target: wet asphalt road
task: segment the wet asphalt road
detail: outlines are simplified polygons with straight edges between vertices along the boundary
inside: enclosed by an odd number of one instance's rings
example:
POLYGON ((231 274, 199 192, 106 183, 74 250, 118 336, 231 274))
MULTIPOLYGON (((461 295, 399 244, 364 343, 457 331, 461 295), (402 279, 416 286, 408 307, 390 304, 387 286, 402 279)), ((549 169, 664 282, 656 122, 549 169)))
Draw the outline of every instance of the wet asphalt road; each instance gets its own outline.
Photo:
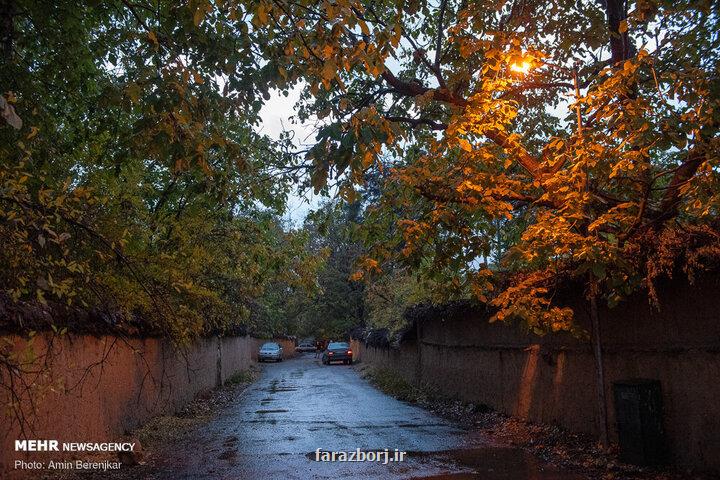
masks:
POLYGON ((531 456, 519 450, 495 445, 459 426, 434 416, 420 408, 397 400, 378 391, 360 377, 352 367, 341 365, 324 366, 309 353, 298 358, 275 364, 264 364, 261 378, 239 397, 237 403, 227 408, 213 421, 194 432, 184 445, 169 447, 152 478, 173 480, 205 478, 210 479, 300 479, 351 478, 386 479, 405 478, 574 480, 581 478, 543 467, 531 456), (318 447, 324 451, 341 451, 400 450, 408 452, 405 461, 383 464, 379 462, 347 463, 314 461, 318 447))

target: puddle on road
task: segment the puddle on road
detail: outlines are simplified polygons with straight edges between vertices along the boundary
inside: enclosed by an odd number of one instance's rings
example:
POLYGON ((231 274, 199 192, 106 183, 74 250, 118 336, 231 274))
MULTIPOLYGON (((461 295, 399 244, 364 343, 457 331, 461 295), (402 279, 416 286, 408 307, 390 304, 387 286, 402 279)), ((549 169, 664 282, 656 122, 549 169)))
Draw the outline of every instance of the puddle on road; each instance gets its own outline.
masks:
POLYGON ((296 387, 272 387, 268 389, 263 390, 271 393, 295 391, 299 389, 296 387))
MULTIPOLYGON (((419 477, 410 477, 410 480, 480 480, 486 478, 479 474, 475 473, 464 473, 451 473, 438 475, 419 477)), ((516 478, 509 475, 508 479, 512 478, 516 478)))
POLYGON ((269 388, 262 389, 262 391, 271 393, 297 391, 299 387, 295 386, 279 385, 279 381, 275 380, 270 383, 269 388))
POLYGON ((216 458, 230 461, 235 459, 237 455, 237 451, 235 450, 226 450, 216 458))
POLYGON ((583 480, 581 476, 571 473, 562 472, 554 467, 542 463, 532 454, 517 448, 507 447, 480 447, 482 448, 465 449, 434 452, 408 452, 408 458, 413 459, 430 459, 437 461, 446 462, 462 470, 473 470, 469 472, 449 472, 445 474, 412 478, 430 480, 462 480, 466 479, 485 480, 512 480, 516 479, 533 480, 583 480))
MULTIPOLYGON (((354 428, 361 429, 370 429, 374 430, 381 429, 395 429, 399 428, 408 429, 420 429, 443 428, 447 428, 449 424, 445 423, 404 423, 400 422, 385 425, 365 424, 355 425, 354 428)), ((460 429, 463 427, 459 426, 456 428, 460 429)))
MULTIPOLYGON (((407 452, 406 462, 418 461, 422 463, 427 462, 439 467, 446 466, 447 473, 425 476, 409 477, 413 480, 513 480, 521 479, 526 480, 583 480, 583 477, 570 473, 564 473, 551 466, 543 464, 531 454, 520 449, 509 447, 483 447, 478 448, 442 451, 421 451, 407 452)), ((308 452, 305 457, 316 462, 316 452, 308 452)), ((382 451, 383 449, 364 449, 360 451, 371 452, 382 451)))
POLYGON ((278 419, 272 416, 261 415, 259 419, 245 420, 244 419, 243 423, 251 424, 268 425, 275 425, 278 423, 278 419))

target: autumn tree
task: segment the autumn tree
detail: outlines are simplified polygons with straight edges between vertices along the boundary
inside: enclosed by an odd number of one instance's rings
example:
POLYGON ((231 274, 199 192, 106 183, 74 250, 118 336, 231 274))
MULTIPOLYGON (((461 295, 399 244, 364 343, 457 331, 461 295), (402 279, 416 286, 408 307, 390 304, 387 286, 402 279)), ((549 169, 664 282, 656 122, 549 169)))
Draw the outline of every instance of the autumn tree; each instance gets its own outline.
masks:
MULTIPOLYGON (((304 83, 307 92, 300 107, 300 116, 316 115, 325 121, 307 158, 314 162, 316 182, 345 173, 348 183, 362 180, 361 172, 373 167, 391 170, 395 192, 378 203, 386 208, 399 207, 397 243, 404 258, 432 258, 435 271, 455 260, 453 282, 472 286, 479 297, 487 298, 493 287, 490 270, 474 268, 473 260, 490 253, 489 235, 498 219, 517 220, 521 226, 505 260, 515 274, 509 287, 491 294, 498 308, 497 318, 520 317, 538 331, 571 328, 571 312, 551 305, 549 288, 560 276, 590 277, 612 304, 668 266, 662 255, 686 256, 686 266, 699 266, 702 248, 694 254, 665 251, 680 244, 712 245, 716 239, 714 220, 717 212, 718 26, 717 4, 699 2, 500 2, 346 2, 263 1, 243 4, 257 30, 266 34, 264 49, 286 81, 304 83)), ((397 250, 380 241, 378 261, 397 250)))
MULTIPOLYGON (((80 330, 116 328, 122 332, 164 334, 182 343, 197 335, 227 331, 247 322, 253 302, 270 282, 281 280, 297 286, 312 285, 319 260, 305 256, 304 236, 284 228, 279 218, 297 169, 283 139, 273 140, 257 132, 258 113, 268 89, 265 67, 242 22, 195 2, 49 2, 6 0, 0 9, 2 44, 0 146, 0 285, 4 303, 47 305, 61 312, 53 320, 63 323, 63 312, 82 310, 98 313, 71 327, 80 330)), ((50 328, 5 317, 5 328, 50 328)))
MULTIPOLYGON (((286 192, 282 179, 293 179, 310 169, 316 189, 333 183, 350 202, 370 169, 382 171, 382 193, 366 213, 362 238, 372 247, 360 264, 368 277, 402 261, 419 272, 450 297, 470 294, 496 307, 495 319, 520 318, 532 332, 577 330, 572 311, 553 302, 554 287, 566 278, 582 281, 593 313, 601 300, 612 305, 644 285, 653 299, 653 278, 683 270, 691 276, 718 255, 718 77, 720 14, 717 2, 654 0, 557 1, 369 0, 191 0, 184 2, 115 1, 86 4, 4 0, 1 12, 3 121, 0 137, 2 184, 3 283, 14 298, 74 298, 75 285, 96 283, 117 292, 148 289, 147 300, 159 289, 167 298, 186 291, 215 302, 218 284, 242 283, 222 291, 256 293, 244 280, 266 271, 264 257, 242 246, 267 241, 264 228, 250 241, 260 204, 273 209, 286 192), (297 117, 301 120, 318 119, 318 132, 312 147, 303 158, 249 129, 271 88, 286 94, 292 86, 303 89, 297 117), (87 274, 107 268, 112 261, 125 265, 107 286, 87 274), (219 239, 230 232, 239 241, 230 249, 219 239), (216 275, 229 265, 237 266, 231 279, 216 275), (142 275, 130 266, 147 263, 142 275), (487 257, 499 257, 499 265, 488 265, 487 257), (232 264, 239 254, 248 264, 232 264), (223 255, 203 251, 209 245, 223 255)), ((178 328, 196 332, 198 316, 178 328)), ((270 261, 278 273, 287 264, 270 261)), ((298 257, 279 255, 294 266, 298 257)))
POLYGON ((470 293, 496 307, 495 319, 519 318, 534 332, 577 330, 571 310, 552 301, 556 285, 567 279, 582 281, 598 329, 597 301, 612 305, 644 285, 654 300, 653 280, 659 275, 702 270, 718 253, 718 156, 720 16, 717 2, 664 1, 460 1, 262 0, 242 3, 241 8, 251 16, 254 30, 264 34, 263 52, 276 64, 284 82, 300 82, 306 92, 299 109, 302 118, 316 116, 324 121, 307 159, 313 162, 315 183, 319 188, 327 178, 345 178, 344 193, 351 191, 367 169, 378 168, 391 173, 373 217, 375 235, 367 234, 374 250, 362 264, 368 274, 381 272, 385 264, 401 259, 441 283, 452 296, 470 293), (496 253, 498 232, 503 240, 500 265, 491 269, 481 260, 496 253))
MULTIPOLYGON (((316 273, 316 288, 310 292, 306 289, 293 288, 283 283, 278 284, 258 301, 266 318, 275 318, 278 322, 291 325, 290 331, 299 336, 336 339, 345 337, 349 331, 364 324, 366 320, 365 284, 352 278, 358 260, 366 251, 354 234, 358 224, 362 219, 362 206, 358 203, 342 203, 337 201, 326 201, 306 217, 301 230, 308 238, 306 243, 307 255, 323 260, 316 273)), ((262 319, 261 324, 273 323, 262 319)))

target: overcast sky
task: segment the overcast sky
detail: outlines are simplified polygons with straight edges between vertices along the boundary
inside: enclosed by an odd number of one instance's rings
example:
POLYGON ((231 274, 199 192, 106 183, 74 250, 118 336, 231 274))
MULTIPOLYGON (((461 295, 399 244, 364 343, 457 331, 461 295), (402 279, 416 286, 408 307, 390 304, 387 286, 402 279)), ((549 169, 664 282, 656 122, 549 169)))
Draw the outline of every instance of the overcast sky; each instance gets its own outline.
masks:
MULTIPOLYGON (((300 95, 301 87, 299 86, 290 91, 290 95, 286 97, 277 91, 272 93, 270 100, 265 103, 260 113, 262 124, 259 131, 277 139, 283 130, 293 131, 295 143, 299 146, 314 142, 313 124, 300 124, 292 118, 296 113, 294 107, 300 95)), ((311 191, 304 194, 299 192, 290 196, 287 211, 285 218, 290 220, 295 224, 299 226, 310 211, 318 207, 324 197, 313 195, 311 191)))

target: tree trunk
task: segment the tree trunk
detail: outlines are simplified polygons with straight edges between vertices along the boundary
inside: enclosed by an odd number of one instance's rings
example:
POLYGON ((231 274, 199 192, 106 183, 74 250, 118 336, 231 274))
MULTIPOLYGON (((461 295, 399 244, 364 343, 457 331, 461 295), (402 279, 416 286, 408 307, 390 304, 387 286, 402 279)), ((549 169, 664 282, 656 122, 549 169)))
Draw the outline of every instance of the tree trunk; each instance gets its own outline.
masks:
POLYGON ((3 57, 5 61, 10 61, 12 57, 14 34, 14 17, 15 13, 14 2, 11 0, 0 0, 0 25, 0 40, 2 43, 3 57))
POLYGON ((417 351, 416 370, 415 379, 417 384, 422 384, 422 330, 419 319, 415 321, 416 337, 416 345, 417 351))
POLYGON ((591 337, 595 362, 596 376, 598 420, 599 431, 600 435, 599 440, 603 448, 607 449, 609 445, 608 435, 607 406, 605 392, 604 365, 602 350, 601 334, 597 303, 597 282, 593 277, 590 287, 590 303, 591 337))
POLYGON ((609 40, 612 60, 613 63, 618 63, 632 57, 635 53, 635 48, 630 39, 626 24, 623 32, 620 27, 622 22, 627 20, 626 4, 626 0, 600 0, 605 8, 610 36, 609 40))

